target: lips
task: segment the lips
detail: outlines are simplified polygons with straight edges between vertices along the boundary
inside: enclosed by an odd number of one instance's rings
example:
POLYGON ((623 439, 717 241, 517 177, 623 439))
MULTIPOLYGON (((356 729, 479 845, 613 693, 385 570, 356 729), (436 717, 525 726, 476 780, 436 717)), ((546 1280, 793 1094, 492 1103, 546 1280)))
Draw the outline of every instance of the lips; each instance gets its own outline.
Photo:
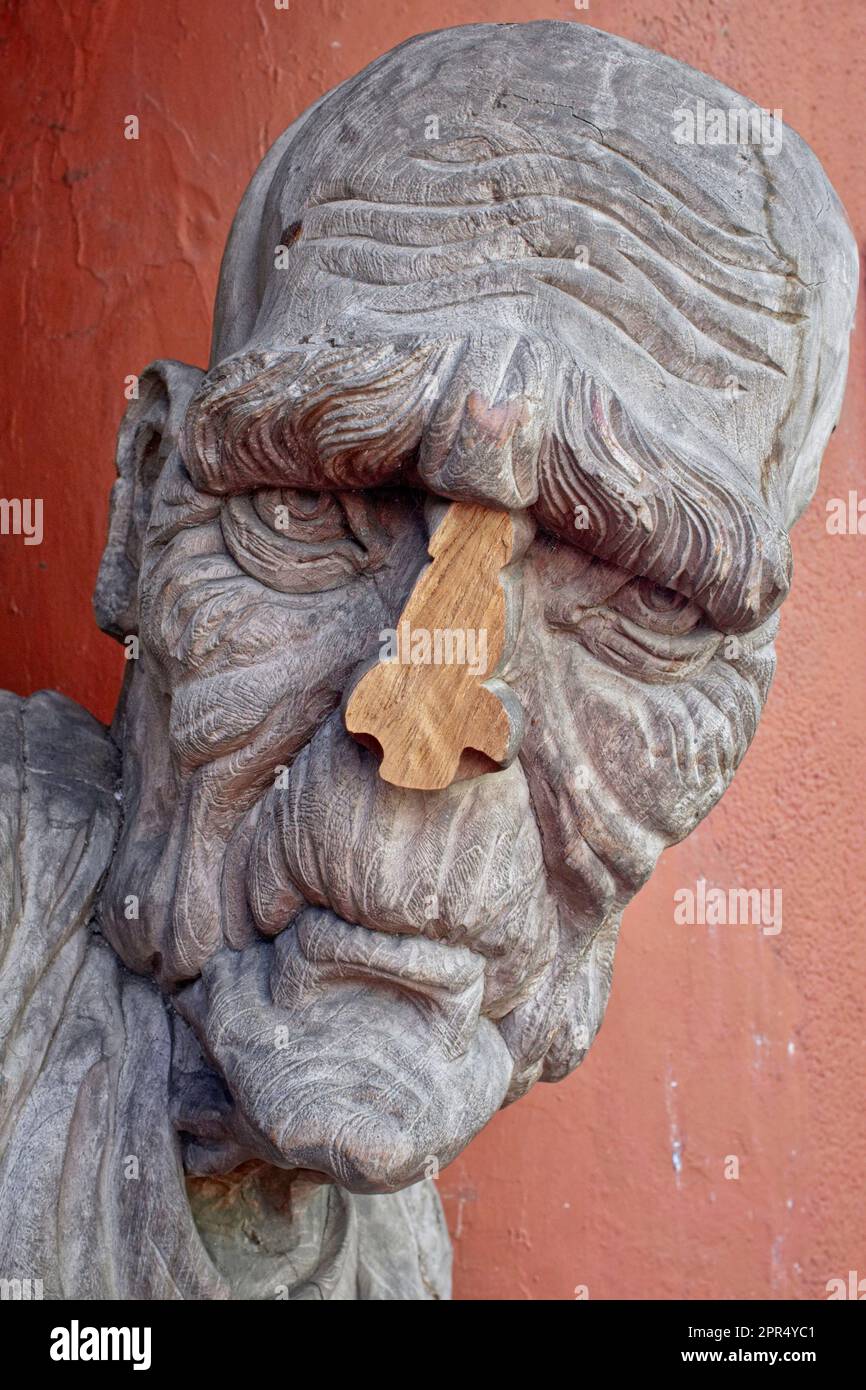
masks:
POLYGON ((225 1080, 236 1106, 239 1138, 252 1153, 282 1167, 314 1170, 354 1192, 392 1192, 432 1173, 455 1157, 501 1105, 512 1073, 511 1056, 494 1023, 480 1016, 483 962, 469 950, 352 927, 328 911, 308 909, 274 943, 262 943, 239 952, 223 949, 206 964, 200 980, 181 991, 176 1003, 225 1080))

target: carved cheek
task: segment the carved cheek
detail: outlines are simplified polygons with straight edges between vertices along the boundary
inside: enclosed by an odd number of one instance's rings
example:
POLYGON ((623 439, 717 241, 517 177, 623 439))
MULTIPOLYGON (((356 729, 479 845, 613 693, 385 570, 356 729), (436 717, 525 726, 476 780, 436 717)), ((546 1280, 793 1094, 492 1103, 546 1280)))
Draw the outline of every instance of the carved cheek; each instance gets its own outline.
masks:
POLYGON ((516 682, 527 717, 521 758, 541 827, 547 863, 562 860, 569 875, 597 893, 616 884, 616 892, 631 895, 648 876, 660 851, 688 834, 722 795, 754 734, 762 703, 760 687, 748 658, 736 664, 715 658, 698 674, 673 684, 649 684, 606 665, 570 634, 540 626, 532 634, 531 659, 525 659, 516 682), (611 884, 604 888, 601 866, 611 873, 611 884))
MULTIPOLYGON (((513 658, 504 674, 519 696, 526 718, 520 758, 543 841, 545 862, 569 888, 570 899, 590 915, 622 907, 648 877, 661 850, 690 832, 724 791, 753 734, 760 708, 760 693, 747 658, 738 665, 717 658, 695 676, 666 684, 651 684, 617 669, 585 646, 575 632, 547 624, 544 614, 554 596, 566 601, 561 575, 552 583, 532 553, 525 564, 523 618, 513 658)), ((596 592, 582 589, 576 569, 571 581, 576 599, 597 600, 596 592)))
POLYGON ((143 586, 141 639, 163 694, 169 696, 172 751, 186 773, 230 754, 232 763, 223 769, 225 776, 250 783, 295 754, 339 700, 357 665, 377 650, 383 628, 398 613, 423 557, 423 541, 417 516, 393 509, 384 515, 389 527, 376 566, 340 586, 319 592, 282 593, 243 573, 228 552, 218 523, 188 529, 148 559, 143 586))

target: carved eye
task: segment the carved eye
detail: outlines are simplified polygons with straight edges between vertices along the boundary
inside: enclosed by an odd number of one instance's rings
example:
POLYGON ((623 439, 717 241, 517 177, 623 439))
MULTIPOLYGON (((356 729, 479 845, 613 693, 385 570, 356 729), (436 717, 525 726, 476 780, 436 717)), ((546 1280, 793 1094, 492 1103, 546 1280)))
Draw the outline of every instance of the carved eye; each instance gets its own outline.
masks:
POLYGON ((653 631, 671 635, 689 633, 705 619, 701 607, 679 592, 659 585, 645 578, 636 578, 622 588, 610 602, 611 606, 628 618, 653 631))
POLYGON ((647 579, 641 579, 638 584, 638 594, 641 601, 654 611, 663 612, 676 611, 688 605, 688 598, 677 591, 663 587, 647 579))
POLYGON ((283 489, 261 491, 227 498, 222 505, 221 522, 225 542, 231 556, 245 573, 277 592, 298 594, 324 591, 342 586, 368 567, 370 557, 366 548, 355 537, 339 497, 332 494, 283 489))
POLYGON ((250 499, 257 516, 279 535, 289 539, 309 542, 352 538, 352 532, 338 497, 332 494, 290 489, 268 489, 252 493, 250 499))

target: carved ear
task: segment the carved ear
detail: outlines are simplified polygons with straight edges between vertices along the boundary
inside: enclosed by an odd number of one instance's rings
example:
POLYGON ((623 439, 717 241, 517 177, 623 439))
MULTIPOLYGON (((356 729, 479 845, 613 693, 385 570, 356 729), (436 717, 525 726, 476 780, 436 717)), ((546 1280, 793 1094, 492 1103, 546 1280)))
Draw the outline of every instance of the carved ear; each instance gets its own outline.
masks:
POLYGON ((137 588, 142 542, 150 513, 154 486, 176 445, 189 401, 203 375, 200 369, 167 359, 150 363, 138 380, 138 398, 131 401, 122 419, 118 435, 116 455, 117 480, 112 488, 108 538, 97 578, 93 602, 97 623, 103 631, 121 640, 138 630, 137 588))

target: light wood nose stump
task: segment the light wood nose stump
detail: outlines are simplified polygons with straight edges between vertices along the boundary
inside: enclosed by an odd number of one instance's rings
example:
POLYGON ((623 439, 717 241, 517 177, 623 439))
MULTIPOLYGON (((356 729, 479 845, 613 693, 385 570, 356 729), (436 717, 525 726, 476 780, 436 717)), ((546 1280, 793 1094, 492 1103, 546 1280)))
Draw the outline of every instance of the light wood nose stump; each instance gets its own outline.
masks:
POLYGON ((518 699, 503 682, 491 677, 504 658, 509 624, 509 601, 501 573, 514 554, 515 530, 511 514, 472 504, 452 503, 432 535, 428 547, 432 562, 420 573, 383 657, 359 680, 346 706, 345 727, 362 743, 382 754, 378 775, 395 786, 425 790, 441 790, 455 781, 502 769, 515 755, 522 730, 522 712, 518 699))

